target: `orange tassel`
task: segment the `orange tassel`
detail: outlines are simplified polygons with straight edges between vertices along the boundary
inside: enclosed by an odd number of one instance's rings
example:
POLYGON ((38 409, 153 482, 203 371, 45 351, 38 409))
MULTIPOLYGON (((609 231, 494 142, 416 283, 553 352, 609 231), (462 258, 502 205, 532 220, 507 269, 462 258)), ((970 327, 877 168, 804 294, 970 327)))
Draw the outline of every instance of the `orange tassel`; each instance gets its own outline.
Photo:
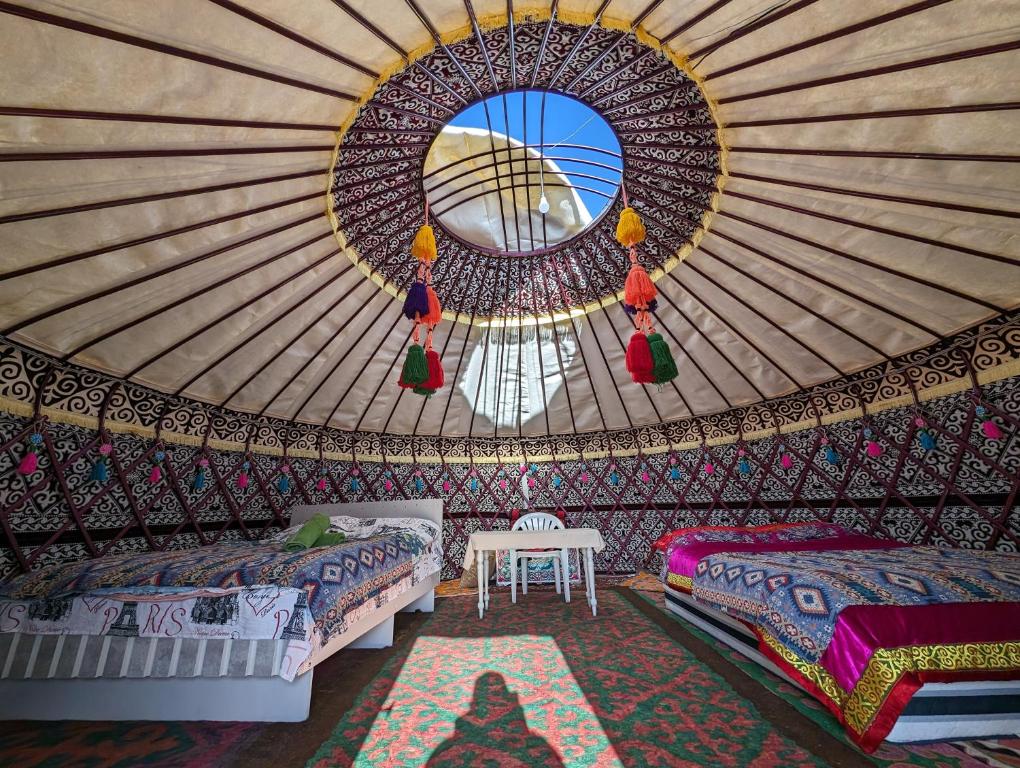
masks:
POLYGON ((434 290, 431 286, 427 286, 426 289, 428 301, 428 313, 421 318, 421 322, 431 327, 437 325, 442 319, 442 308, 438 297, 434 290))
POLYGON ((625 303, 640 309, 646 308, 657 295, 657 289, 644 268, 634 260, 625 282, 625 303))

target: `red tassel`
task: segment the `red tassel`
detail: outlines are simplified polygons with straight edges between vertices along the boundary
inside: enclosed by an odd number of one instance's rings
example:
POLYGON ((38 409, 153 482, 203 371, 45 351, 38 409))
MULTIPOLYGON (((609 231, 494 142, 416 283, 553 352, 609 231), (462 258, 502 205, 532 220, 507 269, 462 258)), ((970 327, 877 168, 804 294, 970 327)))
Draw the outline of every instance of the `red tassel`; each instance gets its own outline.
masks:
POLYGON ((320 477, 316 485, 316 489, 319 491, 325 491, 327 486, 326 479, 325 475, 324 477, 320 477))
POLYGON ((877 458, 882 455, 883 451, 882 447, 876 441, 868 441, 866 445, 866 452, 869 457, 877 458))
POLYGON ((150 484, 154 485, 160 482, 162 478, 161 468, 157 465, 155 465, 151 468, 148 480, 149 480, 150 484))
POLYGON ((430 348, 426 353, 426 358, 428 366, 429 378, 420 386, 423 388, 436 391, 443 387, 445 380, 444 372, 441 360, 437 352, 430 348))
POLYGON ((986 438, 994 440, 1002 439, 1003 435, 997 424, 993 420, 989 419, 982 422, 981 427, 983 433, 986 438))
POLYGON ((634 261, 625 282, 625 303, 638 308, 646 307, 657 296, 657 289, 644 268, 634 261))
POLYGON ((638 383, 654 383, 654 363, 647 337, 643 332, 639 331, 632 335, 626 351, 626 366, 634 381, 638 383))
POLYGON ((781 458, 781 465, 783 469, 790 469, 793 465, 793 461, 789 454, 784 453, 781 458))
POLYGON ((34 473, 38 467, 38 459, 36 453, 33 451, 28 451, 21 460, 17 469, 17 472, 22 475, 29 475, 34 473))
POLYGON ((244 489, 248 487, 249 483, 249 475, 243 471, 239 473, 236 482, 236 484, 239 489, 244 489))

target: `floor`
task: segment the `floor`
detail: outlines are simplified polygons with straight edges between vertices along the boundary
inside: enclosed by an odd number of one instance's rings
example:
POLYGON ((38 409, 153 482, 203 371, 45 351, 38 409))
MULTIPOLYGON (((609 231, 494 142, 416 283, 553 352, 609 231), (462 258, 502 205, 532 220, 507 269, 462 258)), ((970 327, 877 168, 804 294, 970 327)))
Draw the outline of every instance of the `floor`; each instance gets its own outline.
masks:
POLYGON ((873 756, 865 756, 847 742, 830 716, 806 696, 665 612, 656 578, 639 575, 620 587, 619 580, 601 580, 599 617, 593 620, 583 599, 566 606, 550 589, 537 588, 511 606, 507 589, 495 589, 485 620, 478 620, 475 592, 450 581, 442 586, 436 614, 397 615, 395 645, 388 650, 340 652, 317 668, 310 719, 300 724, 134 723, 0 723, 0 766, 254 766, 387 766, 642 766, 646 765, 779 766, 881 766, 885 768, 1020 768, 1020 740, 882 748, 873 756))

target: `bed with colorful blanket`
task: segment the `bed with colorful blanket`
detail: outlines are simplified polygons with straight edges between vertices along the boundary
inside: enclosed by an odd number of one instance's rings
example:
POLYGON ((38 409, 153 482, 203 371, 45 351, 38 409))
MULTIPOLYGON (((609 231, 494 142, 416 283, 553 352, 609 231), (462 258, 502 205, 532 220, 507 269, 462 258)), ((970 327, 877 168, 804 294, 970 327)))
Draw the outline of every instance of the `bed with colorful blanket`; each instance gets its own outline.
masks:
MULTIPOLYGON (((54 698, 66 699, 69 688, 50 688, 55 682, 78 683, 85 701, 107 696, 110 684, 162 682, 161 698, 173 699, 172 686, 188 681, 205 702, 184 719, 302 719, 306 716, 312 667, 340 648, 370 636, 385 645, 385 622, 389 622, 391 643, 393 611, 432 595, 441 564, 441 502, 409 502, 434 507, 427 516, 401 515, 401 501, 382 509, 329 504, 326 515, 295 511, 294 526, 265 541, 212 545, 189 550, 134 553, 47 567, 0 585, 0 716, 35 717, 61 711, 54 698), (304 716, 276 718, 281 707, 289 712, 303 701, 304 716), (247 700, 255 700, 256 708, 244 718, 229 716, 234 709, 247 710, 247 700), (250 684, 248 694, 218 685, 227 681, 250 684), (41 709, 26 705, 25 692, 38 694, 41 709), (232 705, 212 709, 212 703, 230 695, 232 705)), ((86 708, 90 718, 118 719, 93 707, 86 708)), ((140 710, 130 707, 125 713, 138 720, 140 710)), ((152 712, 169 718, 166 708, 152 712)))
POLYGON ((835 715, 860 747, 872 751, 882 740, 913 741, 1020 732, 1020 555, 910 546, 850 533, 836 525, 814 524, 789 528, 690 529, 672 534, 664 545, 667 607, 814 695, 835 715))

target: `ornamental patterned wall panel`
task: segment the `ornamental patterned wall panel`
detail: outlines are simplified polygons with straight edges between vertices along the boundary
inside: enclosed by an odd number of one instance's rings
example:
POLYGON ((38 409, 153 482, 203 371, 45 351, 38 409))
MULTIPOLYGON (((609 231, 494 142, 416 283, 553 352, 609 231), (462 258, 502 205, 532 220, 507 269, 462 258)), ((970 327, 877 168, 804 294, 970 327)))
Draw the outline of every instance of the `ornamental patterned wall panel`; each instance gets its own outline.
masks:
POLYGON ((596 563, 601 572, 630 572, 645 564, 652 541, 670 528, 701 523, 757 523, 815 519, 834 520, 857 530, 916 543, 1020 551, 1020 514, 1016 510, 1020 465, 1020 377, 985 386, 978 401, 970 391, 928 401, 918 411, 911 407, 887 410, 869 417, 757 440, 659 453, 533 464, 522 477, 519 463, 331 461, 167 443, 9 415, 0 417, 0 522, 3 528, 0 577, 62 561, 114 553, 256 539, 284 524, 291 504, 438 496, 447 502, 445 578, 456 577, 469 531, 508 526, 511 510, 523 506, 525 489, 534 508, 565 510, 569 524, 599 527, 609 544, 596 563), (15 470, 33 431, 42 435, 38 470, 24 477, 15 470), (90 479, 104 441, 111 445, 106 482, 90 479), (156 446, 166 451, 159 482, 149 482, 156 446), (1002 433, 998 439, 986 438, 980 422, 990 417, 1002 433), (918 435, 921 418, 937 447, 925 450, 918 435), (194 480, 201 459, 208 460, 204 488, 195 489, 194 480), (883 453, 870 457, 865 449, 865 426, 883 453), (238 478, 247 460, 248 487, 239 487, 238 478), (283 467, 290 467, 286 490, 280 490, 283 467), (781 454, 789 456, 790 468, 782 468, 781 454))

